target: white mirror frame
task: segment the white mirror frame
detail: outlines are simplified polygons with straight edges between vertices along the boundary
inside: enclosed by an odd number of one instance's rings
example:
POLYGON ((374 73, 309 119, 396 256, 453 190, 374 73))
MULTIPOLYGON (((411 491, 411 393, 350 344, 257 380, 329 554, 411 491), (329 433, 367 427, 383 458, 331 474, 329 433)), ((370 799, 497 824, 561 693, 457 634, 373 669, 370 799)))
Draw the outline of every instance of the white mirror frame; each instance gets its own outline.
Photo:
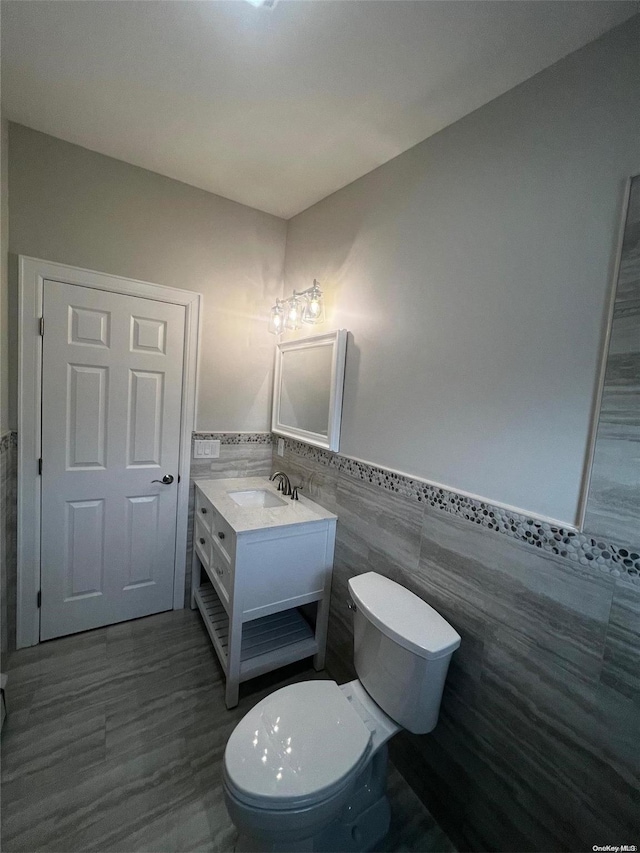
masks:
POLYGON ((346 353, 347 330, 343 329, 337 331, 302 339, 279 343, 276 348, 274 384, 273 389, 272 432, 335 452, 339 450, 346 353), (320 346, 332 346, 330 399, 329 406, 328 431, 327 436, 280 423, 280 400, 283 353, 297 350, 313 348, 320 346))

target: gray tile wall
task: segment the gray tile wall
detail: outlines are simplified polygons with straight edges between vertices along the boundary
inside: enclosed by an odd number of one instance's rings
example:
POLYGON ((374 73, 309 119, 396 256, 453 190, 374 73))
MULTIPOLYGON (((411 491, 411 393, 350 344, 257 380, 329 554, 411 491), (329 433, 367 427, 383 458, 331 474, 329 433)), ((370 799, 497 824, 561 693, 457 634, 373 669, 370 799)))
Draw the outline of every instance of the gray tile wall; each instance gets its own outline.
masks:
POLYGON ((15 649, 16 574, 16 530, 17 510, 16 506, 17 486, 17 436, 15 432, 9 432, 0 437, 0 649, 3 670, 4 668, 4 658, 7 652, 15 649))
POLYGON ((517 523, 503 528, 498 508, 485 505, 459 512, 456 497, 443 492, 440 500, 429 500, 394 475, 287 441, 284 459, 274 454, 273 465, 288 472, 308 496, 335 512, 339 517, 330 621, 328 667, 339 681, 353 678, 351 620, 345 604, 348 578, 371 569, 397 580, 436 607, 461 633, 463 643, 452 659, 438 727, 426 737, 402 733, 392 740, 391 753, 399 769, 461 850, 590 850, 593 844, 637 844, 640 839, 640 597, 635 552, 621 551, 626 560, 612 560, 610 546, 577 534, 578 547, 570 552, 559 537, 560 548, 546 547, 543 535, 519 536, 517 523), (591 547, 607 556, 586 559, 591 547))
POLYGON ((191 582, 191 565, 193 541, 193 523, 195 490, 194 481, 201 479, 218 479, 257 476, 268 476, 271 472, 272 446, 270 433, 220 433, 198 431, 193 433, 192 442, 192 455, 190 471, 190 488, 185 589, 185 604, 189 606, 191 582), (218 459, 193 459, 193 440, 207 438, 221 440, 220 455, 218 459))

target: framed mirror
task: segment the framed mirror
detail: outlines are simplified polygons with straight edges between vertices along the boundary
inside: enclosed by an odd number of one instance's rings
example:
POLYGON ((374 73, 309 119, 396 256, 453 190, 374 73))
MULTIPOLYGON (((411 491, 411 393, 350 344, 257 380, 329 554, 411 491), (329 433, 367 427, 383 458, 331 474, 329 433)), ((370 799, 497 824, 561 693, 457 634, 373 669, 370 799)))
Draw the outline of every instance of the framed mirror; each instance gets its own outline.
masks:
POLYGON ((346 351, 347 330, 340 330, 330 333, 278 344, 276 350, 272 420, 272 431, 277 434, 295 439, 333 451, 338 451, 339 447, 346 351))
POLYGON ((638 488, 640 478, 640 175, 634 175, 629 182, 622 217, 623 223, 610 306, 596 410, 597 426, 592 435, 591 464, 587 469, 583 488, 581 530, 634 552, 640 547, 640 502, 638 488))

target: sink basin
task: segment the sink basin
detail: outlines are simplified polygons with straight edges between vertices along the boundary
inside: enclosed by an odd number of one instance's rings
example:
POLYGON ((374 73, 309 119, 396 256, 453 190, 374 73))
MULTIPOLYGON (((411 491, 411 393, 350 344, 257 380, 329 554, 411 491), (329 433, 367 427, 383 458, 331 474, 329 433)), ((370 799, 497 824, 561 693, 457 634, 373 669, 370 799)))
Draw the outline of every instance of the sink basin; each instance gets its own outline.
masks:
POLYGON ((287 503, 271 491, 263 489, 251 489, 247 490, 232 491, 228 492, 229 497, 237 504, 242 507, 265 508, 270 508, 279 506, 283 506, 287 503))

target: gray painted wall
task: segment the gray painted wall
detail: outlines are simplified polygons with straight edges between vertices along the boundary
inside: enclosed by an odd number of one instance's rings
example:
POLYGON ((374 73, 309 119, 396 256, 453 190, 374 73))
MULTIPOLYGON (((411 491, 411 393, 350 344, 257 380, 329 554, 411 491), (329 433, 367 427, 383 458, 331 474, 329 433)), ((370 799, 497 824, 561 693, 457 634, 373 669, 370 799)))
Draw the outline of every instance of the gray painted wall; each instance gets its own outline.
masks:
MULTIPOLYGON (((289 222, 285 281, 288 290, 316 275, 327 289, 334 326, 348 326, 354 338, 348 357, 341 452, 549 516, 573 520, 576 514, 626 178, 640 168, 640 19, 635 19, 289 222)), ((395 764, 461 850, 587 850, 600 838, 637 837, 640 781, 640 645, 640 592, 637 536, 632 553, 612 545, 606 559, 572 555, 566 531, 557 532, 558 548, 550 552, 536 534, 527 540, 446 502, 406 492, 388 472, 360 476, 362 467, 287 441, 285 455, 272 461, 339 517, 330 619, 328 667, 338 681, 353 679, 351 615, 345 606, 349 576, 377 570, 408 587, 442 613, 463 636, 449 671, 438 727, 429 736, 397 735, 389 746, 395 764)))
MULTIPOLYGON (((268 313, 277 296, 281 295, 286 223, 280 219, 145 170, 14 124, 10 124, 9 186, 10 190, 10 252, 200 292, 205 296, 201 332, 197 428, 213 430, 263 430, 269 427, 273 339, 266 329, 268 313)), ((13 390, 11 427, 15 429, 15 384, 13 390)))
POLYGON ((346 327, 354 334, 347 361, 341 452, 571 524, 576 518, 602 339, 604 310, 610 284, 626 177, 640 169, 640 18, 635 18, 289 221, 286 255, 286 292, 318 278, 328 293, 330 327, 346 327))

